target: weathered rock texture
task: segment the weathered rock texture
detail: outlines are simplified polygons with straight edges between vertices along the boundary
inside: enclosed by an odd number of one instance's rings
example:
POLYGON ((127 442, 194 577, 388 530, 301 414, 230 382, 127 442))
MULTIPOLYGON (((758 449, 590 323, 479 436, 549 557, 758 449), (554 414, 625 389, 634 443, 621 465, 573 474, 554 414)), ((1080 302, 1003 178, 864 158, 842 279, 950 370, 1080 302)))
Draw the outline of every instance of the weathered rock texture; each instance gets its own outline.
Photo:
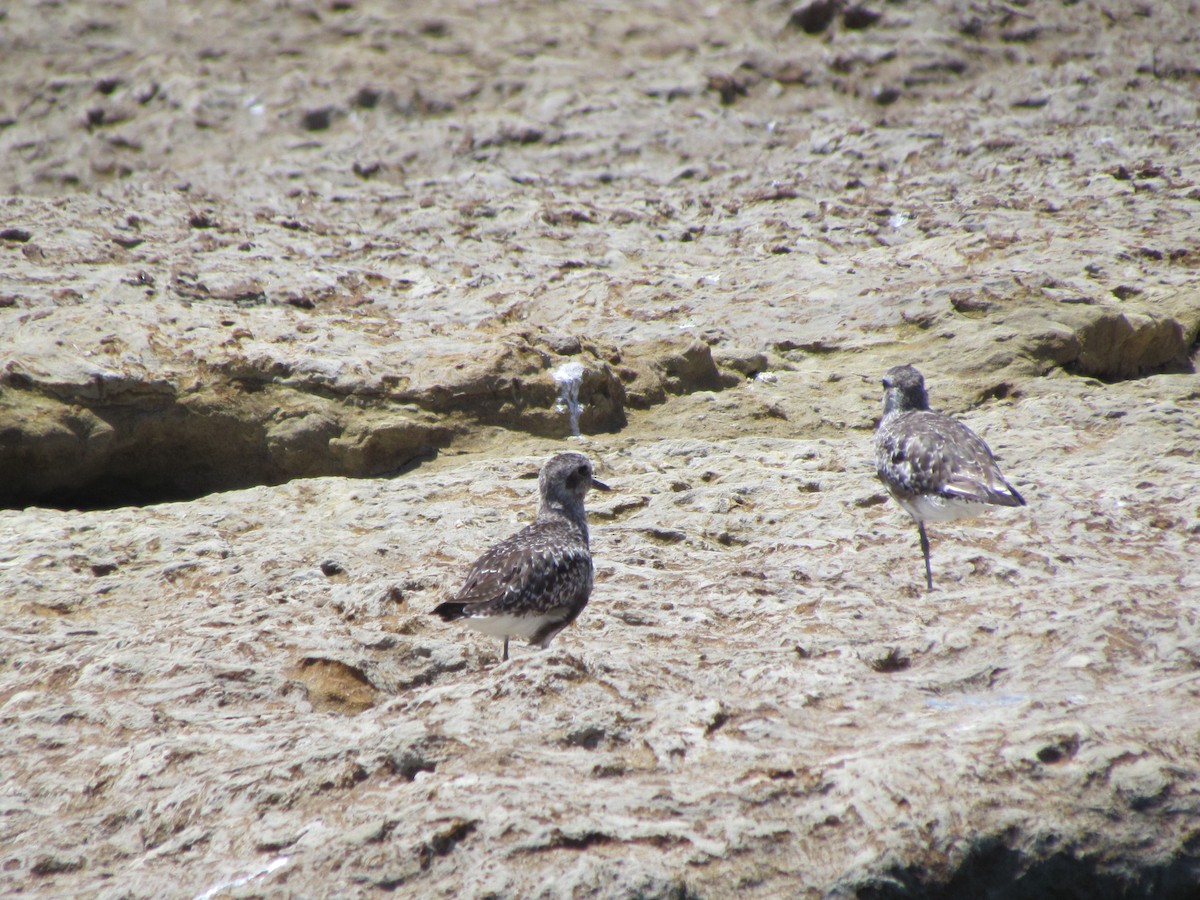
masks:
POLYGON ((1197 484, 1200 162, 1195 158, 1197 9, 1184 5, 840 3, 449 4, 359 1, 306 4, 18 4, 5 11, 0 42, 0 517, 0 887, 32 896, 169 897, 333 896, 610 897, 1194 896, 1200 877, 1200 592, 1197 484), (551 647, 496 665, 496 644, 429 616, 479 551, 532 516, 537 465, 570 434, 555 371, 580 362, 581 442, 616 491, 591 504, 597 583, 590 607, 551 647), (936 406, 962 416, 989 441, 1029 508, 930 530, 939 590, 925 594, 915 530, 872 477, 870 431, 880 408, 878 374, 900 361, 921 366, 936 406))

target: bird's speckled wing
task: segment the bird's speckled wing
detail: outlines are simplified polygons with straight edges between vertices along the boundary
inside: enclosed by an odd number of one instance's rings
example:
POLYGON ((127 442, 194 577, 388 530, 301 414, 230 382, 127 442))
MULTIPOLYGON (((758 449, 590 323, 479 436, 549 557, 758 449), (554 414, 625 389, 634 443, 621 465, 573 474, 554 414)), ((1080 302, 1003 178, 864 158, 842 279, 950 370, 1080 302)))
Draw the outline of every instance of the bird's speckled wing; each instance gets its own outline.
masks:
POLYGON ((1005 479, 985 442, 965 425, 948 416, 926 411, 914 411, 896 416, 881 426, 876 438, 876 465, 879 476, 898 498, 927 495, 1007 506, 1025 505, 1023 498, 1005 479))
POLYGON ((534 615, 559 608, 572 611, 572 619, 586 603, 592 587, 593 567, 587 545, 577 531, 561 521, 534 524, 489 549, 473 565, 463 586, 454 598, 454 602, 467 604, 463 611, 469 616, 483 616, 510 613, 534 615))

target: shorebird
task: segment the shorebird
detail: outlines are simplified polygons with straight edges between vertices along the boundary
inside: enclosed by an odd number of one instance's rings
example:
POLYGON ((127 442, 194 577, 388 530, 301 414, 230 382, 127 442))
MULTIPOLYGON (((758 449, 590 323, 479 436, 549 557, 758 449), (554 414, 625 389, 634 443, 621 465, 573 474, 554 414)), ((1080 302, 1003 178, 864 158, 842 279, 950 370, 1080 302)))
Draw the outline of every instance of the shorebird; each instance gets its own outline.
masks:
POLYGON ((593 582, 593 568, 583 499, 591 487, 605 492, 611 488, 596 479, 589 459, 578 452, 559 453, 545 463, 539 474, 540 505, 535 522, 489 549, 473 563, 465 583, 453 599, 437 606, 432 612, 448 622, 463 619, 470 628, 504 639, 502 660, 508 660, 509 638, 518 637, 543 650, 555 636, 577 617, 588 602, 593 582))
POLYGON ((987 511, 989 505, 1024 506, 1026 502, 1002 474, 987 444, 967 426, 948 416, 930 411, 924 379, 913 365, 891 367, 883 376, 884 412, 875 434, 876 470, 889 492, 917 523, 929 591, 933 587, 926 522, 944 522, 973 517, 987 511))

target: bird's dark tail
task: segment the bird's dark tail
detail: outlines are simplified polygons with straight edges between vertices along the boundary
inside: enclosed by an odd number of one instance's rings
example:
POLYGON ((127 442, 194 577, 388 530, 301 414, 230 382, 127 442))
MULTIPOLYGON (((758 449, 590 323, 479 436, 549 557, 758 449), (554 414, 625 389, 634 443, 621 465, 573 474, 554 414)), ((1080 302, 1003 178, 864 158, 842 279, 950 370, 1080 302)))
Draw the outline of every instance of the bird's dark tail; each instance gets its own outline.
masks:
POLYGON ((465 608, 466 604, 462 602, 448 601, 439 605, 432 610, 432 613, 441 617, 443 621, 450 622, 462 618, 466 616, 465 608))
POLYGON ((1009 498, 994 500, 1001 505, 1012 506, 1027 506, 1026 501, 1014 487, 1005 480, 1004 483, 1008 490, 1009 498))

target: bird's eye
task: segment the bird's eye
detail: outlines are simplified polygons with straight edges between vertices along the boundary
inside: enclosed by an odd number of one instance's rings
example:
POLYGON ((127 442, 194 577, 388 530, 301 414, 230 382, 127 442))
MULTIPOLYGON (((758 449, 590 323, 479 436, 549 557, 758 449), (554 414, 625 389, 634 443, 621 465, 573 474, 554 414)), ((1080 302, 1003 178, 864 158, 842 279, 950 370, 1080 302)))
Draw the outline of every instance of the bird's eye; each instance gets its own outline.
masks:
POLYGON ((581 465, 577 470, 578 475, 586 477, 590 477, 591 474, 589 468, 585 465, 581 465))

